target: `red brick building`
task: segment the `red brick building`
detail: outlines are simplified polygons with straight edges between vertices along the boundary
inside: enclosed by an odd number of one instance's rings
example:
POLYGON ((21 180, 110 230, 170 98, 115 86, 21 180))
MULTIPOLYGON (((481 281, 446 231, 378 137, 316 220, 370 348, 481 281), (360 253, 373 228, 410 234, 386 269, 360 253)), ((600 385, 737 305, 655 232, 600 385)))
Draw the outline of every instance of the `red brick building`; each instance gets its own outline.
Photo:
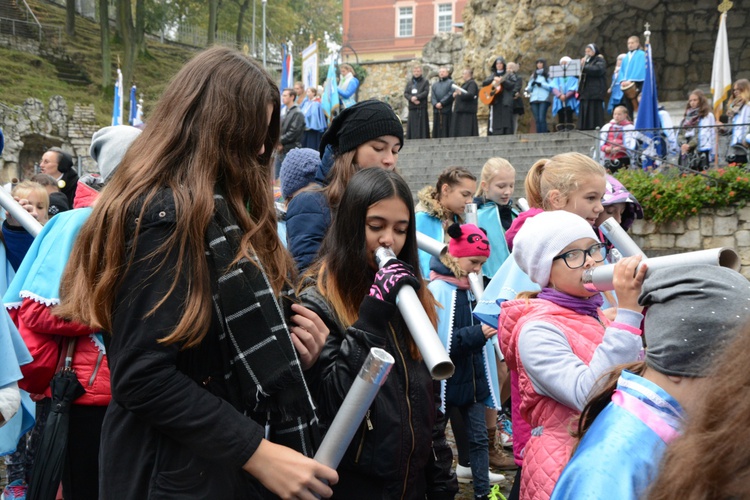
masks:
POLYGON ((454 32, 458 29, 452 24, 462 22, 461 13, 468 0, 343 0, 343 47, 342 54, 346 60, 351 55, 350 46, 356 53, 360 61, 374 61, 408 59, 419 57, 425 44, 436 34, 442 32, 454 32))

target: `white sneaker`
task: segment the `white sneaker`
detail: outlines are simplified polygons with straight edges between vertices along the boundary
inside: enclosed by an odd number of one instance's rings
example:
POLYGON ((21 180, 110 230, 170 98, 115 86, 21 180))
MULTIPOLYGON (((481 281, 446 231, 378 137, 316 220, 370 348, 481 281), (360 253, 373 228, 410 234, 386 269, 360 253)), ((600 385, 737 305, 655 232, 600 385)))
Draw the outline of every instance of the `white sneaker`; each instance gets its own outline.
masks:
MULTIPOLYGON (((472 472, 470 467, 458 465, 456 467, 456 472, 457 478, 459 483, 469 483, 473 481, 473 477, 472 472)), ((492 485, 497 484, 505 480, 505 476, 501 474, 495 473, 488 469, 489 479, 489 483, 492 485)))

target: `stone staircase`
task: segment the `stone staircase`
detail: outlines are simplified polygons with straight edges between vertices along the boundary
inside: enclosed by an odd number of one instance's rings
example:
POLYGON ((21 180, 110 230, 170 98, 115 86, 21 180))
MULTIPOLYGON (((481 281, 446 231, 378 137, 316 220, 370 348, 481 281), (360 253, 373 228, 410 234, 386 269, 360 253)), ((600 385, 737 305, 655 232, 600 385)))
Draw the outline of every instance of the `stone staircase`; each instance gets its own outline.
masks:
POLYGON ((26 19, 28 17, 22 7, 18 6, 15 0, 0 0, 0 35, 5 35, 14 36, 32 39, 39 39, 39 29, 32 19, 26 19))
POLYGON ((530 167, 540 158, 549 158, 560 153, 575 151, 591 157, 596 132, 592 131, 579 132, 572 131, 544 134, 526 134, 507 136, 473 137, 412 140, 406 140, 398 159, 398 170, 409 185, 415 197, 418 190, 427 185, 434 185, 440 172, 448 166, 462 166, 467 168, 479 178, 482 167, 488 158, 499 156, 507 159, 516 168, 516 186, 515 197, 523 197, 523 182, 530 167))
POLYGON ((62 57, 46 57, 49 61, 53 63, 57 71, 57 77, 61 80, 73 85, 87 85, 91 83, 91 81, 86 73, 81 69, 80 65, 76 64, 69 56, 66 55, 62 57))

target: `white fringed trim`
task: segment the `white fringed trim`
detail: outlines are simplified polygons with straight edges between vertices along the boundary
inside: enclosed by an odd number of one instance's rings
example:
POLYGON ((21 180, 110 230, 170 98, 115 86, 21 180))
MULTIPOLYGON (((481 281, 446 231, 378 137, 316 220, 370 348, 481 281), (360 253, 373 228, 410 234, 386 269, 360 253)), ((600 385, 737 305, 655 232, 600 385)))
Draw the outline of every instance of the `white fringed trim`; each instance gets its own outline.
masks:
POLYGON ((60 304, 60 298, 52 299, 42 297, 27 290, 22 290, 18 295, 22 298, 28 298, 49 307, 60 304))

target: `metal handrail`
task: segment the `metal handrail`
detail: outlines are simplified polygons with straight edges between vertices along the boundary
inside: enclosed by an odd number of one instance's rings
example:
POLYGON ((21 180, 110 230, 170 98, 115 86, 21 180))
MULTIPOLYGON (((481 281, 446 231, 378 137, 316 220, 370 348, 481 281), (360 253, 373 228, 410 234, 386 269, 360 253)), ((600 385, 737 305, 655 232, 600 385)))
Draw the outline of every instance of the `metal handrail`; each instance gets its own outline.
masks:
POLYGON ((38 19, 31 9, 29 5, 27 4, 26 0, 22 0, 23 3, 27 10, 31 15, 38 27, 39 31, 39 41, 41 44, 42 40, 42 26, 38 19))

